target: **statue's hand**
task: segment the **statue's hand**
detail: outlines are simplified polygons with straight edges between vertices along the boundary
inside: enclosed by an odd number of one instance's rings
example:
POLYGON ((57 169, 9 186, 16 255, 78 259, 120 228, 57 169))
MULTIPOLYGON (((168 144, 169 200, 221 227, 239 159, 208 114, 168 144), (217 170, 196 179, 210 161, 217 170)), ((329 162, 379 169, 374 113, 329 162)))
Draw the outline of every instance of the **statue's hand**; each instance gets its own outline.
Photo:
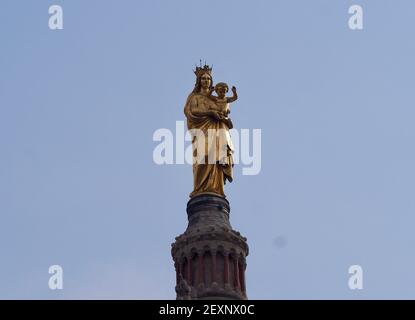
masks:
POLYGON ((231 89, 234 94, 238 93, 237 92, 235 85, 234 87, 233 85, 231 89))
POLYGON ((211 111, 210 113, 213 118, 217 120, 221 120, 221 116, 216 112, 215 111, 211 111))

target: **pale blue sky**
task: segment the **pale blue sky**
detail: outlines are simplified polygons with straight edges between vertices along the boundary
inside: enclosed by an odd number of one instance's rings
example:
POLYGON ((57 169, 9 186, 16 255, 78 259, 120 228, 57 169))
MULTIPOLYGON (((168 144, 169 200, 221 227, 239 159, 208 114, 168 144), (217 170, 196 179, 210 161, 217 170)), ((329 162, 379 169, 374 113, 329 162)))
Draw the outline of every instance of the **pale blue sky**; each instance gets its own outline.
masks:
POLYGON ((145 1, 87 0, 43 1, 1 0, 0 8, 0 298, 70 299, 103 298, 173 299, 175 275, 169 248, 175 237, 184 231, 187 223, 185 208, 193 184, 190 165, 156 166, 151 157, 157 143, 152 141, 153 132, 160 128, 174 129, 176 120, 184 120, 183 105, 194 84, 193 67, 201 58, 214 65, 214 79, 238 86, 240 98, 231 110, 235 128, 260 128, 262 132, 262 172, 256 176, 242 176, 240 167, 235 167, 235 181, 225 187, 231 204, 231 224, 248 238, 250 249, 247 271, 248 296, 252 299, 323 298, 415 298, 415 218, 414 85, 415 63, 415 3, 409 0, 385 1, 342 0, 264 1, 145 1), (48 30, 48 6, 59 3, 64 8, 64 31, 48 30), (48 287, 48 266, 59 263, 64 269, 64 291, 51 291, 48 287), (348 7, 358 3, 364 8, 364 31, 348 30, 348 7), (364 271, 364 290, 352 292, 348 287, 348 266, 360 264, 364 271))

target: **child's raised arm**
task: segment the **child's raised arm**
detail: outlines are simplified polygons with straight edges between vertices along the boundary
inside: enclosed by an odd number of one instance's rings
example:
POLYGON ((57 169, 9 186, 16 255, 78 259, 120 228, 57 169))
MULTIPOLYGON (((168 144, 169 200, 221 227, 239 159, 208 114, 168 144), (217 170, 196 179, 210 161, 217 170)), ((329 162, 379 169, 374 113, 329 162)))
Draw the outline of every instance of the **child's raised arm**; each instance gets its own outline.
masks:
POLYGON ((238 99, 237 90, 236 92, 236 88, 234 85, 232 88, 233 95, 232 97, 228 97, 227 100, 228 104, 229 103, 236 101, 238 99))

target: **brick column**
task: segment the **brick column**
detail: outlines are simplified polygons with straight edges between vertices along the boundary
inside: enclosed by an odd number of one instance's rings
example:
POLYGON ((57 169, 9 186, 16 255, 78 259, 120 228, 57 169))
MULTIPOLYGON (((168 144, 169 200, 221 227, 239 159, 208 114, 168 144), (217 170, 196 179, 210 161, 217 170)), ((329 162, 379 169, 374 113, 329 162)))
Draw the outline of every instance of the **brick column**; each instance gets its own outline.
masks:
POLYGON ((229 285, 229 253, 225 251, 223 252, 224 256, 224 286, 229 285))
POLYGON ((242 258, 242 260, 239 264, 239 271, 241 283, 240 282, 241 288, 241 290, 244 295, 246 294, 245 276, 245 262, 242 258))
POLYGON ((187 282, 190 287, 191 285, 192 281, 192 277, 191 270, 192 272, 191 264, 192 258, 191 260, 191 255, 190 255, 187 260, 187 282))
POLYGON ((199 266, 198 283, 199 285, 203 284, 204 286, 204 251, 198 251, 199 261, 199 266))
POLYGON ((234 265, 235 275, 235 288, 238 290, 240 290, 239 271, 239 264, 238 262, 239 258, 235 253, 234 258, 234 265))
POLYGON ((211 252, 212 262, 212 284, 214 283, 218 283, 216 268, 217 270, 217 262, 216 260, 217 254, 216 250, 212 250, 211 252))

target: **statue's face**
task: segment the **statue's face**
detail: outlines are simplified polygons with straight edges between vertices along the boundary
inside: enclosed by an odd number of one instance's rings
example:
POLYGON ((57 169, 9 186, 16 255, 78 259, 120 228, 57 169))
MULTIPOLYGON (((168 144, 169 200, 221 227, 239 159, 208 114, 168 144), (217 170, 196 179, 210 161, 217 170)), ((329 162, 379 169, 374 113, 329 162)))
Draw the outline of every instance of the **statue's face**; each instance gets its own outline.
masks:
POLYGON ((200 81, 201 87, 204 89, 209 89, 211 86, 211 76, 210 78, 209 74, 206 73, 202 75, 200 81))
POLYGON ((217 86, 215 89, 215 91, 218 95, 219 98, 221 98, 225 97, 226 94, 228 90, 227 91, 227 87, 223 86, 217 86))

